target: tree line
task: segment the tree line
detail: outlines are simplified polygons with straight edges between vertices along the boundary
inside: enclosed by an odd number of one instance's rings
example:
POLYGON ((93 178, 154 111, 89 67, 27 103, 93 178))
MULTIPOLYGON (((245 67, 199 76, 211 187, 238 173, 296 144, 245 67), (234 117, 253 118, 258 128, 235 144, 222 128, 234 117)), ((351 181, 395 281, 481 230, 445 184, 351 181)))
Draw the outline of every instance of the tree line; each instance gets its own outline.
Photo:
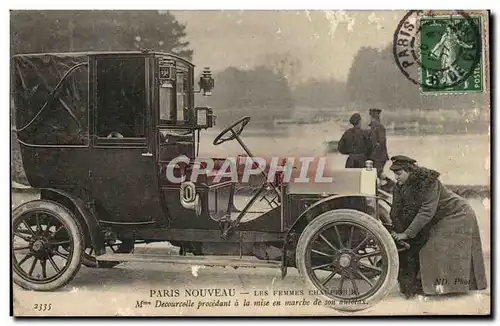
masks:
POLYGON ((378 107, 390 110, 407 109, 434 109, 457 110, 474 107, 481 108, 489 100, 486 93, 469 93, 448 95, 444 94, 437 96, 422 94, 419 87, 410 81, 401 73, 394 60, 391 44, 382 50, 368 47, 361 48, 355 57, 351 66, 346 84, 346 97, 353 107, 378 107))
POLYGON ((174 53, 189 60, 192 59, 193 52, 189 47, 189 41, 185 40, 186 35, 185 26, 177 21, 174 15, 167 11, 137 10, 88 10, 84 11, 62 10, 41 11, 35 10, 11 11, 10 29, 11 35, 11 54, 24 53, 51 52, 133 50, 142 49, 152 49, 157 51, 174 53))
MULTIPOLYGON (((280 64, 280 70, 270 63, 262 65, 252 70, 240 70, 230 67, 216 76, 216 88, 214 92, 214 105, 222 109, 228 109, 242 110, 247 106, 267 106, 287 110, 293 107, 305 107, 337 111, 348 110, 362 110, 372 107, 377 107, 394 112, 399 109, 432 110, 438 109, 451 110, 462 110, 466 108, 483 108, 489 99, 486 93, 469 93, 437 96, 422 94, 419 87, 410 81, 401 73, 394 60, 391 45, 383 49, 364 47, 359 50, 352 63, 346 82, 333 79, 312 79, 298 83, 292 83, 286 78, 289 74, 281 59, 280 64)), ((299 65, 294 61, 294 66, 299 65)))
MULTIPOLYGON (((364 47, 359 50, 353 61, 346 81, 313 79, 298 82, 304 63, 291 52, 280 54, 270 53, 264 56, 258 66, 249 70, 241 70, 231 66, 215 75, 216 86, 209 102, 218 111, 221 121, 231 121, 237 116, 247 114, 255 117, 270 125, 273 119, 288 119, 297 106, 334 112, 340 111, 365 110, 369 107, 379 107, 385 110, 412 109, 442 109, 459 110, 472 107, 481 107, 489 100, 484 93, 437 96, 422 95, 418 87, 403 76, 394 62, 391 45, 383 49, 364 47)), ((146 48, 164 52, 172 52, 191 61, 193 54, 186 32, 186 26, 178 22, 173 14, 167 11, 135 10, 99 10, 73 11, 56 10, 52 11, 11 11, 11 53, 43 52, 132 50, 146 48)))

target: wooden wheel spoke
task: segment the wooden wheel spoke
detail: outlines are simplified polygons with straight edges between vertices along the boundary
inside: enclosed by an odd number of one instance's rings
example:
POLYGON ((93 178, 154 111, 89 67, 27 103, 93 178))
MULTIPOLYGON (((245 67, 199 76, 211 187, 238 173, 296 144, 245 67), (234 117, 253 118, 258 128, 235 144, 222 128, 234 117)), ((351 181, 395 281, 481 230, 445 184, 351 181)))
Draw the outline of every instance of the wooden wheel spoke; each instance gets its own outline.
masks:
POLYGON ((56 249, 53 253, 58 256, 67 260, 68 260, 68 255, 63 254, 61 253, 57 250, 56 249))
POLYGON ((65 241, 49 242, 51 245, 59 245, 68 244, 72 241, 68 240, 63 240, 65 241))
POLYGON ((36 213, 35 217, 36 221, 36 228, 37 232, 41 232, 42 231, 42 227, 40 223, 40 218, 39 213, 36 213))
POLYGON ((35 259, 34 259, 30 269, 29 272, 29 276, 32 276, 32 274, 35 268, 36 264, 38 260, 35 256, 35 259))
POLYGON ((54 237, 60 230, 64 228, 64 226, 62 225, 53 232, 51 236, 54 237))
POLYGON ((356 280, 354 278, 350 278, 351 283, 352 283, 355 294, 357 296, 359 295, 359 291, 358 287, 356 283, 356 280))
POLYGON ((354 272, 361 276, 365 282, 366 282, 372 287, 373 287, 373 283, 358 269, 356 270, 354 270, 354 272))
POLYGON ((46 260, 41 260, 40 262, 42 269, 42 276, 44 279, 47 278, 46 267, 46 260))
POLYGON ((24 219, 23 222, 22 222, 27 229, 30 233, 32 236, 36 236, 36 235, 32 229, 24 219))
POLYGON ((335 232, 338 239, 338 241, 341 249, 342 248, 344 247, 342 239, 339 231, 337 227, 337 225, 334 225, 335 232))
POLYGON ((20 261, 18 263, 19 267, 20 266, 30 258, 33 256, 31 253, 27 253, 25 257, 20 261))
POLYGON ((13 234, 18 237, 26 241, 30 241, 32 238, 32 236, 22 234, 18 232, 14 232, 13 234))
POLYGON ((57 265, 51 256, 50 258, 49 256, 49 260, 52 266, 57 273, 61 272, 60 271, 59 267, 57 265))
POLYGON ((336 251, 338 251, 338 249, 334 246, 321 234, 318 236, 331 248, 336 251))
POLYGON ((344 274, 341 274, 341 277, 339 286, 339 290, 342 291, 345 278, 344 274))
POLYGON ((30 235, 31 237, 31 232, 27 231, 29 230, 19 229, 19 228, 14 232, 21 234, 30 235))
POLYGON ((51 230, 49 229, 53 226, 52 223, 52 218, 49 214, 46 219, 46 231, 51 230))
POLYGON ((364 263, 359 262, 358 265, 362 267, 379 273, 380 275, 383 271, 383 270, 377 267, 364 264, 364 263))
POLYGON ((328 267, 332 265, 332 263, 328 263, 324 264, 312 267, 311 269, 313 270, 320 269, 326 267, 328 267))
POLYGON ((330 255, 320 251, 313 249, 311 249, 311 252, 324 256, 329 257, 333 257, 333 255, 330 255))
POLYGON ((351 226, 350 231, 348 243, 348 247, 346 248, 350 249, 352 245, 353 236, 354 232, 354 226, 351 226))
POLYGON ((322 282, 323 286, 324 286, 335 276, 337 272, 335 270, 322 282))
POLYGON ((14 251, 26 249, 28 249, 31 247, 27 246, 23 246, 21 247, 17 247, 13 248, 14 251))
POLYGON ((367 234, 363 240, 357 245, 357 247, 352 250, 357 253, 357 252, 362 246, 362 245, 371 237, 367 234))
MULTIPOLYGON (((380 250, 378 250, 373 252, 372 252, 360 255, 359 254, 359 259, 366 258, 370 258, 374 256, 380 256, 382 254, 380 250)), ((370 260, 371 262, 371 259, 370 260)))

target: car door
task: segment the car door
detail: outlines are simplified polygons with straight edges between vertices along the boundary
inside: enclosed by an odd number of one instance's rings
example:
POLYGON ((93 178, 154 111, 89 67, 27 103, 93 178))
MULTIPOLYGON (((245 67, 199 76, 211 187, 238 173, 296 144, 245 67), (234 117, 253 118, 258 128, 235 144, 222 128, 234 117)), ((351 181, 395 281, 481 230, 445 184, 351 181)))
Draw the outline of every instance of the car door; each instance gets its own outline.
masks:
POLYGON ((94 132, 92 153, 93 167, 91 173, 92 185, 92 193, 100 220, 115 223, 153 224, 164 219, 164 215, 161 205, 156 171, 154 138, 151 125, 151 103, 149 59, 143 56, 98 56, 94 62, 93 90, 94 94, 94 132))

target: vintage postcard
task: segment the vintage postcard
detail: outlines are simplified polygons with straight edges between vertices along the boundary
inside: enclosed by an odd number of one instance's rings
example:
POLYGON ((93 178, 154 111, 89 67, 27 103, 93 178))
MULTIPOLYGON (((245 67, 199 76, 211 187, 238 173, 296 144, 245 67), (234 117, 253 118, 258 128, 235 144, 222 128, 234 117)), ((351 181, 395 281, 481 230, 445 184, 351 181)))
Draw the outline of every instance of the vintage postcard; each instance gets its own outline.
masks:
POLYGON ((373 316, 467 315, 480 316, 491 315, 490 110, 490 12, 455 10, 380 10, 180 11, 154 10, 10 11, 11 210, 12 316, 373 316))

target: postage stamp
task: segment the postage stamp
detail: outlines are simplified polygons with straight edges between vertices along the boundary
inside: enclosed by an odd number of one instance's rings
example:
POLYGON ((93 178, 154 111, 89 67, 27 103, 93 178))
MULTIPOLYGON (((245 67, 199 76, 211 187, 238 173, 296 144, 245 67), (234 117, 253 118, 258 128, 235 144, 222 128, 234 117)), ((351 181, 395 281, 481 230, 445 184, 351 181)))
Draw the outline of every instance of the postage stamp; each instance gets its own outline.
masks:
POLYGON ((412 82, 419 85, 422 93, 469 92, 482 92, 484 88, 484 63, 483 42, 487 41, 484 37, 483 18, 479 15, 470 14, 463 11, 450 11, 446 12, 432 11, 410 11, 401 21, 394 35, 394 57, 403 74, 412 82))
POLYGON ((11 316, 270 316, 491 315, 491 261, 490 120, 489 11, 426 11, 296 11, 178 11, 149 10, 13 11, 11 15, 10 142, 10 215, 11 316))

